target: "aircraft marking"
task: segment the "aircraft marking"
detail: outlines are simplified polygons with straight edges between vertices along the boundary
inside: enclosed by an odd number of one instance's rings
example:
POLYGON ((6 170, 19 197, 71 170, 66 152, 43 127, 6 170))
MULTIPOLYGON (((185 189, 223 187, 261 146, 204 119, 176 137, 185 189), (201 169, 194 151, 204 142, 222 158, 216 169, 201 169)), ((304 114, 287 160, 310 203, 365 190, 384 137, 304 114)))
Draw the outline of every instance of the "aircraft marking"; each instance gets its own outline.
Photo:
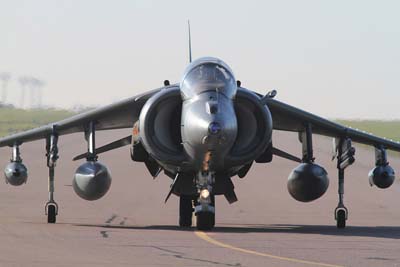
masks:
POLYGON ((212 238, 204 232, 202 231, 194 231, 195 235, 201 239, 207 242, 215 245, 221 247, 236 251, 269 258, 284 261, 288 261, 303 264, 311 265, 315 266, 332 267, 344 267, 340 265, 329 264, 304 260, 293 258, 279 256, 255 251, 241 248, 230 245, 216 240, 212 238))

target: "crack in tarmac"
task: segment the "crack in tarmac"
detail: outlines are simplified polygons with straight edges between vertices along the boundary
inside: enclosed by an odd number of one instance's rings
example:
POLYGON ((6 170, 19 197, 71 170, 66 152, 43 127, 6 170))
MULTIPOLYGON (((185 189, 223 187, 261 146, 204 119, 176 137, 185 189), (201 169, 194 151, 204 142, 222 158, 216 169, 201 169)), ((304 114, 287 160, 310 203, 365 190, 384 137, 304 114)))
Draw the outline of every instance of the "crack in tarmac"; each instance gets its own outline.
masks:
POLYGON ((105 221, 106 224, 110 224, 113 220, 117 218, 117 215, 115 214, 113 214, 110 218, 105 221))
POLYGON ((185 256, 184 257, 185 253, 180 252, 171 250, 156 246, 148 246, 132 245, 135 247, 146 247, 156 249, 165 252, 169 253, 167 254, 159 254, 162 256, 171 256, 180 259, 186 260, 190 260, 198 262, 208 263, 218 265, 232 267, 242 267, 242 264, 240 263, 233 264, 215 261, 208 260, 199 258, 193 258, 185 256))
POLYGON ((173 256, 176 258, 182 259, 191 260, 198 262, 209 263, 217 265, 227 266, 234 267, 240 267, 242 266, 241 263, 231 264, 227 263, 219 262, 208 260, 201 259, 197 258, 192 258, 186 257, 179 255, 170 255, 173 256))
MULTIPOLYGON (((105 227, 112 227, 111 223, 119 216, 116 214, 112 214, 105 222, 106 225, 102 226, 105 227)), ((108 231, 100 231, 100 234, 103 236, 101 237, 108 238, 109 236, 108 231)), ((120 226, 124 226, 128 218, 127 217, 123 217, 121 221, 119 223, 120 226)))
MULTIPOLYGON (((112 214, 110 218, 109 218, 104 222, 108 225, 107 226, 118 217, 116 214, 112 214)), ((108 238, 109 236, 108 232, 110 231, 100 231, 100 235, 101 234, 103 238, 108 238)), ((125 222, 126 217, 124 217, 124 220, 122 222, 125 222)), ((122 225, 121 223, 119 224, 122 225)))
POLYGON ((109 236, 107 232, 109 231, 100 231, 100 232, 102 236, 102 237, 106 238, 110 237, 109 236))
POLYGON ((124 226, 127 219, 127 217, 122 218, 124 219, 119 223, 119 225, 124 226))
POLYGON ((395 259, 386 258, 380 257, 367 257, 366 259, 370 260, 374 260, 387 261, 394 261, 395 259))

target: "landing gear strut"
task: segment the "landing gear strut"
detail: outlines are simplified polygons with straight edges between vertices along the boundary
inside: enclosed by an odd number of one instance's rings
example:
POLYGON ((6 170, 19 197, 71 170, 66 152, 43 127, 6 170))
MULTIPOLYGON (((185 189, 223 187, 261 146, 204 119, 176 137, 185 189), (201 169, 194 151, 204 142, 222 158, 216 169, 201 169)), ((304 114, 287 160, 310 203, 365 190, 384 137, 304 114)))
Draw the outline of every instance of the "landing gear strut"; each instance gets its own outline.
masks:
POLYGON ((49 171, 48 183, 49 197, 48 201, 45 206, 45 214, 47 215, 47 219, 48 223, 56 223, 56 217, 58 213, 58 206, 54 199, 54 177, 56 162, 58 158, 58 145, 57 147, 58 136, 55 129, 55 126, 53 126, 53 130, 50 136, 46 140, 46 150, 47 164, 49 171))
MULTIPOLYGON (((335 144, 337 152, 337 157, 338 179, 338 187, 339 201, 338 205, 335 210, 335 219, 337 222, 337 228, 345 228, 346 224, 346 221, 348 217, 348 210, 344 204, 344 170, 349 166, 354 163, 355 159, 354 157, 355 149, 352 145, 350 138, 341 138, 339 142, 335 144)), ((337 140, 334 141, 337 142, 337 140)))

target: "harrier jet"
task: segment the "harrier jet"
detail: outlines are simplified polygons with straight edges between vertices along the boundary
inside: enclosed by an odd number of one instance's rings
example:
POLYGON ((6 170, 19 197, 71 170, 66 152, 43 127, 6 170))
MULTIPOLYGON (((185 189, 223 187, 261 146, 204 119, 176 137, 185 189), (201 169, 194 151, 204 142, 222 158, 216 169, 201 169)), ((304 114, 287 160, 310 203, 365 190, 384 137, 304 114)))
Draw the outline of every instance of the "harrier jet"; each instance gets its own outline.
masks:
POLYGON ((212 229, 215 224, 215 195, 224 195, 229 203, 237 201, 232 180, 234 176, 244 178, 254 163, 272 163, 274 155, 300 163, 289 175, 287 186, 290 195, 298 201, 307 202, 319 199, 327 190, 329 182, 326 170, 314 161, 312 138, 314 133, 334 138, 334 153, 338 169, 339 201, 334 212, 338 228, 345 228, 348 211, 343 202, 345 169, 354 162, 355 151, 352 141, 375 147, 375 166, 369 174, 370 184, 384 189, 394 183, 395 173, 388 163, 386 149, 400 151, 400 143, 382 138, 338 124, 274 99, 276 90, 263 95, 241 86, 230 67, 220 59, 208 57, 195 60, 188 65, 179 83, 171 84, 166 80, 163 87, 41 127, 12 135, 0 139, 0 146, 9 146, 12 151, 11 161, 4 170, 6 182, 15 186, 25 184, 28 173, 20 155, 20 146, 25 143, 41 139, 46 139, 47 164, 49 172, 49 197, 46 207, 47 223, 55 223, 58 210, 54 197, 55 168, 58 157, 58 140, 64 135, 79 132, 83 132, 87 142, 87 152, 77 156, 73 160, 86 159, 76 171, 73 180, 73 188, 79 197, 92 201, 103 197, 110 188, 111 180, 107 167, 97 160, 100 154, 129 144, 131 160, 145 164, 151 176, 156 177, 163 171, 172 181, 166 200, 173 194, 180 198, 179 215, 179 226, 191 227, 193 211, 196 216, 197 229, 212 229), (301 159, 275 147, 272 133, 276 130, 298 132, 302 155, 301 159), (132 134, 100 147, 95 146, 95 135, 97 131, 131 127, 132 134))

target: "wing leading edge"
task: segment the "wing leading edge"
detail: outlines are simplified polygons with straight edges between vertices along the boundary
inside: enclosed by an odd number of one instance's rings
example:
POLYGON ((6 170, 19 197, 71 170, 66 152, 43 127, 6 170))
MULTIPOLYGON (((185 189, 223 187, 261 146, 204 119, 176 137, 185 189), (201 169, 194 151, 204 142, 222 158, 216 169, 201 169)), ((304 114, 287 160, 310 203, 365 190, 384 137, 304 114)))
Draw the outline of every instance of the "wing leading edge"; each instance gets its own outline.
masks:
POLYGON ((389 139, 378 137, 372 134, 355 129, 336 123, 313 114, 292 106, 271 98, 265 98, 265 104, 267 105, 271 112, 273 120, 273 126, 275 130, 291 131, 300 132, 304 131, 306 124, 311 124, 313 133, 338 138, 345 137, 349 137, 355 142, 377 147, 379 146, 383 146, 387 149, 400 152, 400 143, 389 139))
POLYGON ((138 119, 142 107, 151 96, 163 89, 175 87, 178 85, 172 85, 166 87, 158 88, 136 96, 96 109, 73 116, 69 118, 33 129, 23 132, 14 134, 0 139, 0 147, 9 146, 46 138, 53 132, 53 126, 55 126, 58 135, 62 135, 79 132, 83 132, 91 121, 96 122, 96 130, 103 130, 127 128, 132 127, 134 122, 138 119))

